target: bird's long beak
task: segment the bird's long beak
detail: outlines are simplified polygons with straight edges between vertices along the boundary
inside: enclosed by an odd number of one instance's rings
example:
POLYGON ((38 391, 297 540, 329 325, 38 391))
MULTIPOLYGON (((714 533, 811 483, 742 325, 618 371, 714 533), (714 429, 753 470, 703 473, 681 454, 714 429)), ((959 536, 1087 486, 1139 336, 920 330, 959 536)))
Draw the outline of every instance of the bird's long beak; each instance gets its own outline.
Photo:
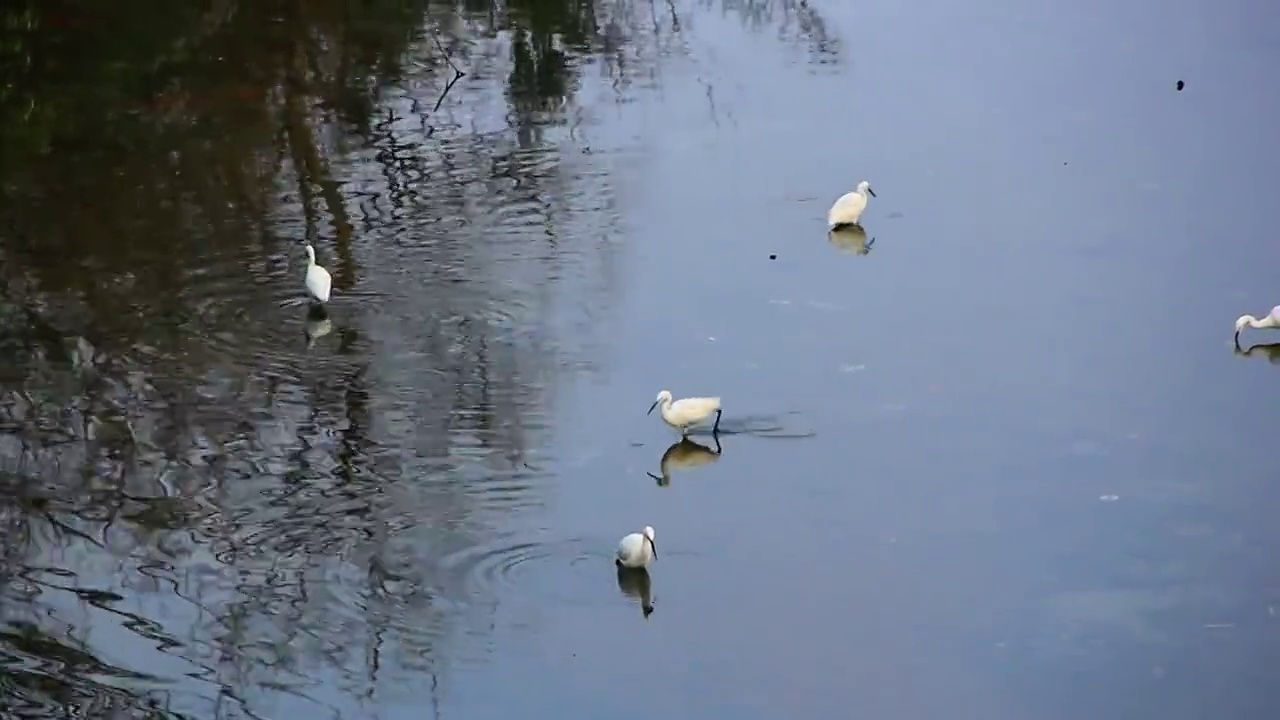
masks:
POLYGON ((655 559, 659 556, 656 549, 656 545, 653 540, 646 537, 649 543, 655 559))
POLYGON ((656 399, 647 412, 646 415, 651 414, 652 410, 657 406, 658 402, 656 399))
POLYGON ((876 192, 875 194, 874 190, 869 187, 867 189, 871 196, 876 197, 877 197, 876 192))

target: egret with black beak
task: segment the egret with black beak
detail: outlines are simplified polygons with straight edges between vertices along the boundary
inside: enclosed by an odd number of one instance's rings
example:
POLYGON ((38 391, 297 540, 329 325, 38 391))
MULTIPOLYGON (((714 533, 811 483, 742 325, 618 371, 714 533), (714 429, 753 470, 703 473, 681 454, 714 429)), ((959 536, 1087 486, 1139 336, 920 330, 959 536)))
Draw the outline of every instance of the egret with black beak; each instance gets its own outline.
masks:
POLYGON ((1235 323, 1235 342, 1239 344, 1239 337, 1241 333, 1246 326, 1258 329, 1264 329, 1280 327, 1280 306, 1276 306, 1271 310, 1269 314, 1260 319, 1247 314, 1238 318, 1235 323))
POLYGON ((717 434, 721 415, 721 397, 697 397, 674 400, 671 393, 664 389, 658 393, 657 397, 646 414, 651 414, 654 408, 661 404, 661 416, 667 424, 681 431, 682 435, 686 434, 690 428, 706 421, 715 413, 713 432, 717 434))
POLYGON ((860 217, 868 205, 868 194, 872 197, 876 196, 868 180, 860 181, 854 190, 839 197, 828 212, 828 225, 830 230, 849 225, 859 225, 860 217))
POLYGON ((618 566, 631 569, 647 569, 648 565, 657 557, 656 546, 654 541, 655 531, 651 526, 645 526, 642 532, 629 534, 622 538, 618 545, 615 563, 618 566))

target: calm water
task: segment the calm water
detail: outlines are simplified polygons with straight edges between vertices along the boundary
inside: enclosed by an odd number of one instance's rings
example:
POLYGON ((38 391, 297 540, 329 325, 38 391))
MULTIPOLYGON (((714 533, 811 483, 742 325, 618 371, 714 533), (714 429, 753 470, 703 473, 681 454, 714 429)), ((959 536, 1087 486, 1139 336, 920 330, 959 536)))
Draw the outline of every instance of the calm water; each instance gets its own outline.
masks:
MULTIPOLYGON (((40 4, 5 11, 0 109, 0 383, 0 692, 6 717, 203 718, 781 718, 1267 718, 1280 711, 1280 575, 1275 567, 1279 345, 1232 351, 1231 320, 1280 304, 1272 194, 1280 155, 1280 11, 1257 4, 1087 0, 1069 5, 878 0, 462 3, 223 3, 40 4), (646 408, 659 390, 725 396, 724 434, 682 445, 646 408), (610 556, 618 537, 654 524, 660 555, 647 581, 615 575, 610 556), (859 236, 826 237, 825 207, 864 177, 877 189, 859 236), (328 319, 309 317, 302 292, 306 240, 335 277, 328 319)), ((1250 330, 1245 345, 1280 341, 1250 330)))

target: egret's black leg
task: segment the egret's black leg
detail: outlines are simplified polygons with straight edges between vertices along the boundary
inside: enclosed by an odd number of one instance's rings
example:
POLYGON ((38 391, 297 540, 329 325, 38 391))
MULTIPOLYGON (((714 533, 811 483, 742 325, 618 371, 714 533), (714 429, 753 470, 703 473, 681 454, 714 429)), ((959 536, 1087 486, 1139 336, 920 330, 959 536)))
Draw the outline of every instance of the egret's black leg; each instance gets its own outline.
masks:
POLYGON ((716 420, 713 427, 713 435, 718 435, 718 431, 721 417, 722 411, 721 409, 717 409, 717 413, 716 420))

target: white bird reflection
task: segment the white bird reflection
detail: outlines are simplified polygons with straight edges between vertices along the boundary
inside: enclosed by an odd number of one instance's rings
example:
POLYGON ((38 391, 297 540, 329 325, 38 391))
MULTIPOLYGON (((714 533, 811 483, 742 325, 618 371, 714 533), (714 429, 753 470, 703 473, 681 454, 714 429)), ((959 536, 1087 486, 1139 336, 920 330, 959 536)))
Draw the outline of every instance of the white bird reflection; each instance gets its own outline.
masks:
POLYGON ((671 478, 671 472, 672 468, 681 470, 694 468, 717 461, 722 453, 718 434, 713 436, 715 444, 714 451, 709 447, 684 437, 667 448, 660 461, 660 467, 661 477, 652 473, 645 472, 657 482, 659 486, 669 486, 671 478))
POLYGON ((848 225, 828 231, 828 240, 841 251, 852 253, 856 255, 867 255, 871 250, 875 241, 875 237, 868 240, 866 231, 860 225, 848 225))
POLYGON ((1243 348, 1237 344, 1234 349, 1234 354, 1241 357, 1250 357, 1257 356, 1266 357, 1269 363, 1274 364, 1280 364, 1280 343, 1271 343, 1269 344, 1257 344, 1247 348, 1243 348))
POLYGON ((617 566, 617 586, 624 596, 635 598, 639 601, 644 618, 648 618, 653 611, 651 580, 650 574, 644 568, 636 569, 617 566))
POLYGON ((321 312, 309 311, 304 328, 304 332, 308 350, 313 347, 317 339, 329 334, 333 328, 332 323, 328 316, 323 311, 323 307, 317 305, 312 308, 318 308, 321 312))

